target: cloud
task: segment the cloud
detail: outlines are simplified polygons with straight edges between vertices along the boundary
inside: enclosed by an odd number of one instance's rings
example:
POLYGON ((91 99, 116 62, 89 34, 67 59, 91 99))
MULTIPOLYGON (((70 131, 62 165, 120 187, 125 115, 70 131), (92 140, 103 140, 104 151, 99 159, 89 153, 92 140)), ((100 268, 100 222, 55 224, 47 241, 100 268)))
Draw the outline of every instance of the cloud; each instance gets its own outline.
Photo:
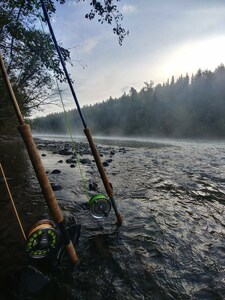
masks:
POLYGON ((126 15, 130 14, 133 14, 134 13, 138 10, 136 6, 132 5, 129 5, 125 4, 122 8, 122 13, 124 14, 128 14, 126 15))
POLYGON ((184 75, 188 72, 190 75, 195 72, 200 68, 206 70, 204 69, 208 69, 212 70, 222 63, 224 63, 225 41, 225 35, 217 36, 216 35, 207 38, 188 40, 171 48, 166 52, 162 58, 162 63, 159 68, 161 72, 165 78, 171 77, 173 75, 177 76, 184 75))
MULTIPOLYGON (((71 57, 75 61, 73 69, 68 66, 71 76, 75 82, 74 86, 81 105, 99 102, 110 97, 120 97, 124 92, 128 93, 131 86, 138 90, 143 87, 145 81, 153 80, 156 84, 164 82, 173 75, 176 77, 187 72, 191 75, 196 72, 198 68, 205 69, 213 69, 222 62, 224 64, 225 42, 225 20, 224 16, 225 0, 191 0, 187 1, 173 0, 168 1, 152 0, 125 0, 118 3, 119 10, 124 16, 123 26, 129 30, 131 34, 124 41, 123 46, 119 47, 117 38, 107 24, 101 24, 96 20, 90 21, 84 18, 85 14, 91 9, 89 1, 80 1, 72 0, 65 3, 73 2, 74 7, 64 4, 57 10, 58 16, 54 25, 57 37, 65 47, 71 47, 71 57), (83 69, 82 64, 89 67, 83 69)), ((64 98, 71 100, 71 107, 75 107, 69 92, 64 98)))
POLYGON ((91 54, 92 52, 97 46, 99 42, 98 38, 88 38, 88 40, 87 38, 81 46, 81 50, 83 54, 91 54))

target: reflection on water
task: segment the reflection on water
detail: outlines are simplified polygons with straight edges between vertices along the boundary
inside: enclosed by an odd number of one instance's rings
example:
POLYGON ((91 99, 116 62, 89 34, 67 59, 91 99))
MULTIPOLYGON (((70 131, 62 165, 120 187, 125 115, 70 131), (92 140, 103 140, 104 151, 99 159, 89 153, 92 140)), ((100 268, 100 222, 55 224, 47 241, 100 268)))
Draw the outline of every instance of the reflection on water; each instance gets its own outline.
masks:
MULTIPOLYGON (((225 199, 225 157, 223 144, 170 142, 169 145, 139 144, 140 148, 120 149, 127 145, 125 140, 125 144, 115 147, 115 154, 106 170, 113 184, 120 211, 124 217, 124 225, 119 229, 114 226, 115 218, 113 213, 104 221, 94 219, 80 206, 86 199, 82 189, 82 181, 77 167, 73 169, 65 162, 67 157, 52 153, 44 148, 40 152, 51 182, 61 186, 61 190, 56 191, 56 196, 65 215, 74 215, 82 226, 80 241, 77 251, 81 262, 72 278, 68 278, 68 274, 58 274, 58 293, 62 295, 60 299, 197 299, 224 299, 225 291, 225 231, 224 227, 225 221, 224 207, 225 199), (61 174, 51 174, 52 170, 57 168, 61 170, 61 174)), ((41 213, 46 214, 47 210, 44 203, 26 153, 22 145, 14 146, 8 144, 0 146, 1 160, 4 167, 23 222, 28 225, 41 213)), ((20 234, 2 181, 1 180, 0 236, 1 240, 0 251, 0 264, 6 269, 12 268, 13 264, 23 264, 23 249, 20 234)), ((101 184, 95 165, 82 166, 86 179, 93 178, 101 189, 101 184)), ((110 148, 102 156, 103 161, 110 158, 110 148)), ((40 299, 52 299, 50 291, 40 299)), ((138 146, 134 143, 128 146, 138 146)))

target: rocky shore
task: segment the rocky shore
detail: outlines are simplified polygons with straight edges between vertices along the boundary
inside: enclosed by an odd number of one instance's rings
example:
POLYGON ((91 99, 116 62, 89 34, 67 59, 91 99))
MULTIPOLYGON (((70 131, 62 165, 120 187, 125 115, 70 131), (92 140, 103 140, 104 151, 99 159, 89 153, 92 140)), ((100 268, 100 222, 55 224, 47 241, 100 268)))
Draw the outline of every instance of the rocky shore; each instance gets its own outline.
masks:
POLYGON ((20 141, 21 139, 20 135, 19 134, 17 135, 0 135, 0 143, 2 142, 6 143, 7 142, 20 141))
MULTIPOLYGON (((65 169, 65 164, 72 169, 77 168, 80 172, 80 166, 85 169, 86 177, 88 173, 88 189, 91 193, 91 191, 100 192, 98 189, 98 183, 99 179, 93 179, 99 177, 97 169, 96 164, 92 155, 91 150, 87 142, 78 142, 74 143, 70 142, 44 140, 37 138, 34 139, 43 161, 48 161, 48 156, 50 151, 52 157, 55 157, 57 164, 56 168, 47 170, 50 176, 62 173, 65 169)), ((97 147, 103 166, 107 169, 111 169, 111 175, 116 175, 115 168, 115 162, 118 157, 125 154, 129 150, 124 147, 113 146, 103 145, 97 146, 97 147), (110 167, 113 163, 114 165, 112 169, 110 167)), ((52 183, 53 190, 56 191, 63 188, 59 185, 52 183)))

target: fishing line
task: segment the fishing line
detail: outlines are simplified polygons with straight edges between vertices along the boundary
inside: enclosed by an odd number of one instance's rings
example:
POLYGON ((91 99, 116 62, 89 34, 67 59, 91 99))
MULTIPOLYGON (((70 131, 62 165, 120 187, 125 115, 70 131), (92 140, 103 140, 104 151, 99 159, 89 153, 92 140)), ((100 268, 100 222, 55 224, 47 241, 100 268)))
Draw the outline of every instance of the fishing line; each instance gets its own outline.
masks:
POLYGON ((87 128, 87 125, 83 117, 80 106, 71 81, 62 55, 59 47, 54 34, 49 18, 47 12, 44 2, 41 0, 41 3, 45 18, 47 22, 52 38, 58 54, 64 71, 66 77, 72 94, 77 107, 78 112, 80 116, 82 122, 85 129, 87 128))
MULTIPOLYGON (((88 201, 87 203, 91 213, 94 218, 98 218, 107 217, 109 214, 111 210, 111 204, 107 197, 103 194, 98 194, 93 196, 89 199, 90 197, 88 189, 87 181, 82 171, 81 166, 81 165, 78 153, 76 150, 76 144, 72 134, 72 131, 67 112, 65 106, 63 98, 59 85, 56 75, 56 69, 52 56, 52 51, 51 51, 49 42, 46 37, 46 35, 41 17, 41 16, 38 12, 38 15, 42 29, 43 32, 45 37, 45 41, 50 59, 50 62, 53 69, 54 75, 54 77, 56 84, 58 92, 63 109, 64 115, 66 122, 67 127, 72 142, 73 150, 74 154, 75 154, 79 170, 82 181, 83 189, 84 193, 87 197, 88 201)), ((37 8, 37 3, 36 6, 37 8)))
MULTIPOLYGON (((62 66, 68 83, 79 114, 84 127, 84 132, 86 136, 94 158, 104 186, 109 198, 108 201, 111 201, 115 214, 117 218, 117 223, 119 226, 122 225, 122 217, 118 211, 114 197, 111 183, 109 181, 101 160, 97 149, 95 144, 91 133, 90 128, 88 128, 86 123, 83 117, 79 103, 73 87, 72 82, 70 78, 67 70, 66 65, 59 47, 55 37, 47 11, 45 4, 43 0, 40 0, 45 19, 48 25, 50 33, 60 60, 62 66)), ((99 208, 103 207, 103 205, 100 205, 99 208)))
POLYGON ((9 185, 8 185, 6 177, 2 166, 0 162, 0 167, 1 171, 4 181, 5 184, 7 189, 8 194, 14 210, 16 217, 22 233, 23 237, 25 241, 27 240, 26 235, 23 228, 22 223, 20 219, 19 215, 17 211, 16 206, 13 199, 12 195, 10 191, 9 185))
MULTIPOLYGON (((89 194, 87 186, 87 181, 84 175, 82 170, 80 161, 78 153, 76 149, 76 143, 72 133, 72 128, 69 120, 68 115, 64 102, 61 90, 60 89, 58 80, 56 76, 56 68, 53 60, 52 53, 49 42, 46 37, 46 35, 41 17, 42 16, 38 13, 39 20, 41 25, 42 31, 43 32, 45 37, 45 41, 50 59, 50 62, 53 69, 55 83, 57 88, 63 110, 67 128, 69 133, 70 138, 72 143, 72 148, 73 152, 75 155, 77 163, 81 178, 84 192, 88 199, 89 199, 89 194)), ((37 10, 38 8, 37 3, 35 0, 36 6, 37 10)))

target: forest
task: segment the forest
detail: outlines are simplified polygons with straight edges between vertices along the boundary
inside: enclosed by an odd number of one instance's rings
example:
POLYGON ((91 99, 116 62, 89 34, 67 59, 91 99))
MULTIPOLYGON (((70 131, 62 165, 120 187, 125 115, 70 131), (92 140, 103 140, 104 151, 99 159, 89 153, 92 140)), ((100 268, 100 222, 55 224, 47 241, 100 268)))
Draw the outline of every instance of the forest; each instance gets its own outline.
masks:
MULTIPOLYGON (((82 111, 89 126, 95 135, 116 136, 160 137, 175 138, 204 138, 216 139, 225 137, 225 68, 222 64, 213 71, 199 69, 195 75, 194 73, 191 77, 187 74, 176 79, 173 77, 165 83, 156 85, 151 81, 145 82, 143 87, 137 92, 135 88, 131 87, 128 93, 124 93, 121 97, 113 99, 112 97, 105 101, 93 105, 83 106, 82 111)), ((32 120, 32 128, 34 132, 68 134, 68 127, 64 113, 55 113, 50 115, 32 120)), ((69 125, 76 136, 82 134, 82 125, 76 109, 67 112, 67 117, 69 125)))

